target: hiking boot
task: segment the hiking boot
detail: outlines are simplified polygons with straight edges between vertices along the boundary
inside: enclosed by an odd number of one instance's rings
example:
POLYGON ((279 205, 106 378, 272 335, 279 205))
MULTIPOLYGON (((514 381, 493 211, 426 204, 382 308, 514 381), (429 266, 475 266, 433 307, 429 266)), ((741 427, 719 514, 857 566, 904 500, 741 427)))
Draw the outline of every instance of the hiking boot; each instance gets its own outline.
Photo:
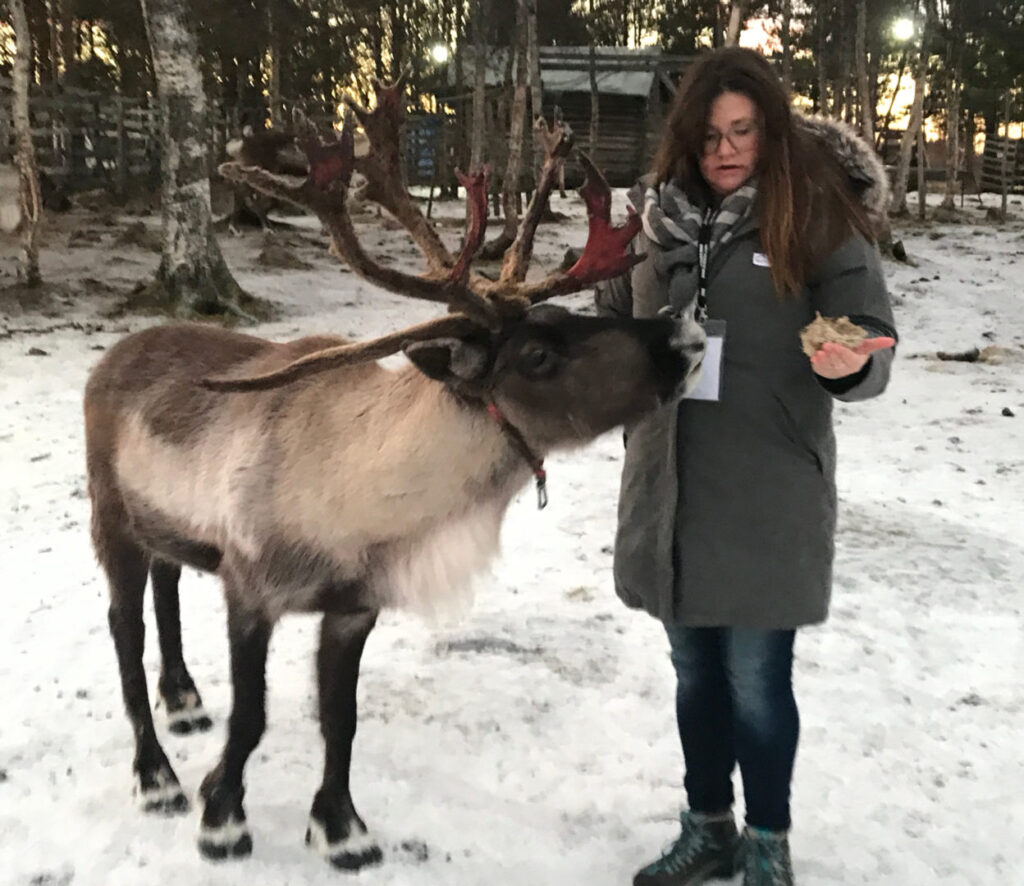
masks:
POLYGON ((772 831, 748 827, 743 831, 742 850, 744 861, 744 873, 743 886, 793 886, 794 878, 786 831, 772 831))
POLYGON ((740 842, 732 812, 716 815, 705 815, 688 811, 681 813, 681 834, 663 855, 640 870, 633 879, 633 886, 697 886, 710 879, 731 878, 738 868, 737 854, 740 842))

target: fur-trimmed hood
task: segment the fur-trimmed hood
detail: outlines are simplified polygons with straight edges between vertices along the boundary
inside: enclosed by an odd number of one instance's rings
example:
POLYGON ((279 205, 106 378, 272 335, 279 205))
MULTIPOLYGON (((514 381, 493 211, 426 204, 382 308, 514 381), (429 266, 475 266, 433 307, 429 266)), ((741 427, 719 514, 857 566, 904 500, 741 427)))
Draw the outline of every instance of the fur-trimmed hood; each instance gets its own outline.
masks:
POLYGON ((794 123, 822 143, 831 151, 846 173, 852 187, 866 210, 875 229, 880 231, 886 223, 890 192, 888 176, 880 158, 857 130, 844 122, 817 116, 806 116, 794 111, 794 123))

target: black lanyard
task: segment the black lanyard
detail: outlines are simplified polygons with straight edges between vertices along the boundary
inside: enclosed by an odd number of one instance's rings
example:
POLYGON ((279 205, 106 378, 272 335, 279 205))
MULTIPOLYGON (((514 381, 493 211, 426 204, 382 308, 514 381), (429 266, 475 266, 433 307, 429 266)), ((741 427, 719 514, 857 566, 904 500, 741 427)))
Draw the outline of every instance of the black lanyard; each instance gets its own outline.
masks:
POLYGON ((713 212, 709 209, 704 213, 698 239, 698 260, 699 272, 696 308, 695 312, 696 318, 702 325, 708 320, 707 277, 712 227, 713 212))

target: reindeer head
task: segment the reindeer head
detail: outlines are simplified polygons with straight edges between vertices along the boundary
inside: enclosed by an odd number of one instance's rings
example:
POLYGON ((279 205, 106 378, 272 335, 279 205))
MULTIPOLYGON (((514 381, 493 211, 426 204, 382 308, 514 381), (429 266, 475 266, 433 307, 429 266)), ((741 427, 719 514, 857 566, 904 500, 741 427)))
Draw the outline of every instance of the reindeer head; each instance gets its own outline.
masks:
POLYGON ((540 302, 591 287, 595 283, 626 273, 644 257, 627 255, 625 248, 641 227, 635 214, 622 226, 610 224, 611 189, 586 155, 577 154, 587 176, 580 193, 588 208, 589 235, 583 254, 573 267, 530 282, 526 280, 536 230, 562 163, 572 150, 572 133, 563 125, 551 130, 538 120, 547 155, 535 192, 496 281, 471 273, 471 261, 485 238, 488 182, 486 169, 471 176, 456 173, 468 196, 470 222, 459 256, 451 255, 411 200, 402 176, 398 147, 403 102, 401 81, 390 87, 377 86, 377 107, 371 112, 352 105, 372 148, 357 157, 351 125, 327 141, 310 131, 298 141, 308 161, 308 177, 298 186, 259 168, 229 162, 221 167, 222 175, 314 211, 329 232, 334 250, 361 276, 391 291, 449 305, 449 314, 373 340, 331 347, 308 355, 279 370, 264 375, 204 380, 208 387, 224 390, 250 390, 276 387, 314 373, 403 351, 423 374, 442 382, 463 401, 479 403, 500 414, 535 451, 579 444, 683 394, 695 384, 704 350, 704 332, 689 309, 680 316, 641 320, 586 317, 540 302), (361 247, 346 208, 346 195, 355 169, 367 179, 364 196, 381 204, 405 226, 428 260, 428 271, 413 276, 377 263, 361 247))
POLYGON ((533 307, 524 317, 495 334, 480 330, 457 337, 445 337, 407 344, 403 351, 425 375, 443 382, 457 395, 469 401, 495 405, 538 451, 583 444, 613 427, 631 423, 647 412, 683 395, 695 383, 703 350, 703 339, 679 348, 684 325, 670 319, 626 320, 580 316, 550 304, 533 307))

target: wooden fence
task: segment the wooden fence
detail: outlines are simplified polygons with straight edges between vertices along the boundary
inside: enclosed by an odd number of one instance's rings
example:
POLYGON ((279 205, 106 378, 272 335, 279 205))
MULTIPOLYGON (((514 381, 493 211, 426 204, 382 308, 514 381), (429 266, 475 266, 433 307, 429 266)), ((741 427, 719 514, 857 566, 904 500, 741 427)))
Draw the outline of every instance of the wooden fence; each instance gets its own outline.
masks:
POLYGON ((980 167, 980 191, 998 193, 1003 193, 1004 189, 1008 192, 1019 192, 1024 186, 1024 151, 1020 140, 987 134, 980 167))
MULTIPOLYGON (((159 159, 156 115, 147 100, 116 95, 69 91, 61 94, 33 93, 30 99, 30 118, 39 168, 70 192, 102 187, 122 192, 130 181, 158 176, 159 159)), ((0 162, 10 162, 14 155, 15 145, 12 117, 12 87, 9 79, 0 78, 0 162)))
MULTIPOLYGON (((39 168, 69 194, 99 188, 122 194, 131 186, 159 187, 160 158, 159 115, 153 99, 71 91, 57 95, 34 91, 30 99, 30 120, 39 168)), ((406 175, 410 184, 440 185, 450 173, 449 144, 451 137, 446 119, 438 115, 414 114, 407 117, 402 146, 406 175)), ((211 175, 223 157, 226 141, 237 136, 238 109, 212 108, 211 175)), ((12 118, 12 86, 9 78, 0 78, 0 164, 13 161, 15 142, 12 118)), ((325 128, 339 123, 339 119, 316 120, 325 128)))

